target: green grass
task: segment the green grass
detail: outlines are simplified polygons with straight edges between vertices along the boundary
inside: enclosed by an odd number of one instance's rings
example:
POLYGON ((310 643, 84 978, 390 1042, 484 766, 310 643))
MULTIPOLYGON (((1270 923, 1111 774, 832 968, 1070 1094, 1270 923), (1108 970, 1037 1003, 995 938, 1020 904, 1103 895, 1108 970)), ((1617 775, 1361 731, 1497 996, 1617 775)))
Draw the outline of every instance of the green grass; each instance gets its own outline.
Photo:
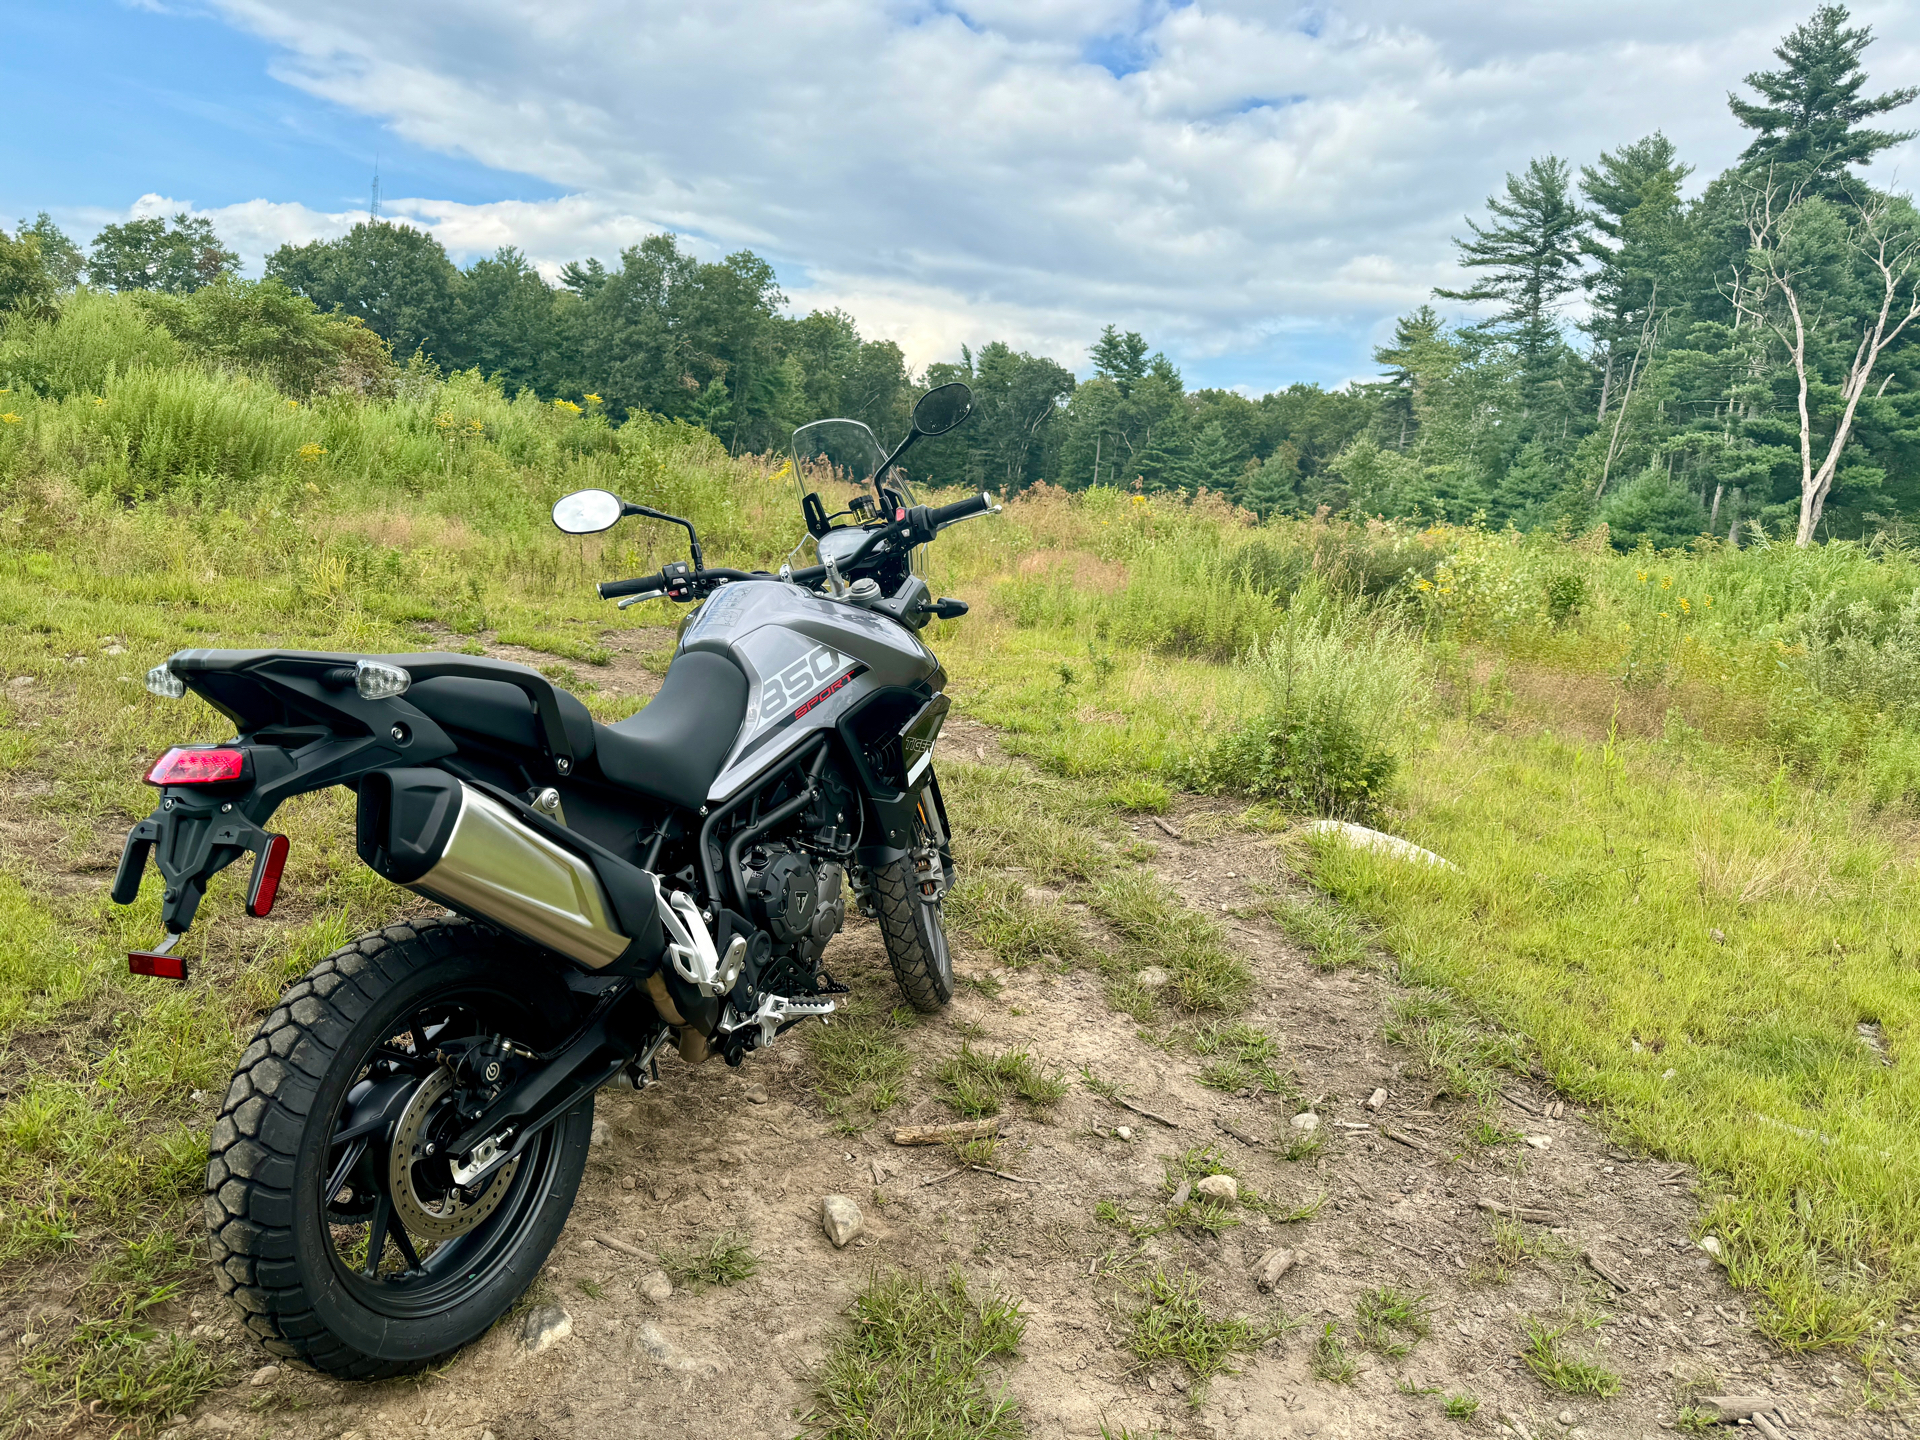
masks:
POLYGON ((1197 1055, 1206 1058, 1196 1079, 1205 1086, 1228 1092, 1251 1088, 1278 1095, 1294 1096, 1298 1089, 1290 1073, 1275 1065, 1281 1046, 1271 1035, 1245 1022, 1196 1026, 1188 1033, 1191 1046, 1197 1055))
POLYGON ((989 1383, 987 1363, 1016 1356, 1028 1321, 1020 1302, 995 1290, 977 1297, 957 1270, 940 1283, 895 1273, 873 1279, 852 1306, 852 1328, 836 1340, 820 1370, 813 1406, 802 1422, 811 1434, 832 1438, 905 1437, 1016 1437, 1026 1434, 1017 1403, 989 1383))
POLYGON ((970 874, 957 883, 944 902, 944 912, 952 917, 953 924, 975 942, 991 950, 1002 965, 1020 969, 1035 964, 1062 966, 1080 960, 1086 949, 1079 929, 1058 905, 1038 903, 1027 894, 1027 885, 1015 875, 991 872, 970 874))
POLYGON ((1358 1368, 1348 1353, 1337 1323, 1327 1322, 1313 1344, 1309 1360, 1309 1371, 1315 1378, 1341 1385, 1353 1385, 1358 1375, 1358 1368))
POLYGON ((1591 1359, 1576 1354, 1564 1343, 1577 1324, 1571 1322, 1551 1328, 1532 1317, 1523 1322, 1527 1339, 1520 1355, 1529 1371, 1549 1389, 1565 1395, 1585 1395, 1605 1400, 1617 1393, 1622 1384, 1619 1376, 1591 1359))
POLYGON ((711 1286, 732 1286, 757 1274, 760 1265, 759 1258, 746 1243, 746 1238, 738 1233, 729 1232, 713 1237, 703 1246, 662 1251, 660 1257, 663 1267, 675 1281, 699 1291, 711 1286))
POLYGON ((1250 1353, 1295 1324, 1284 1318, 1264 1324, 1240 1317, 1218 1318, 1209 1315, 1200 1297, 1200 1281, 1188 1272, 1170 1278, 1164 1270, 1158 1269, 1140 1285, 1141 1304, 1132 1314, 1126 1346, 1143 1366, 1166 1360, 1178 1361, 1201 1383, 1232 1372, 1231 1359, 1237 1355, 1250 1353))
POLYGON ((1335 969, 1364 963, 1367 958, 1367 937, 1353 918, 1340 908, 1324 901, 1297 897, 1284 897, 1271 902, 1266 908, 1269 915, 1290 937, 1311 950, 1313 964, 1320 969, 1335 969))
POLYGON ((1384 1286, 1364 1291, 1356 1304, 1356 1330, 1362 1344, 1384 1356, 1397 1359, 1410 1353, 1414 1343, 1431 1334, 1431 1306, 1426 1293, 1411 1293, 1395 1286, 1384 1286))
POLYGON ((842 1001, 828 1024, 807 1026, 801 1033, 808 1053, 814 1063, 819 1091, 845 1125, 857 1127, 859 1113, 880 1114, 898 1104, 914 1056, 901 1037, 915 1022, 881 1010, 870 994, 858 992, 842 1001))
POLYGON ((947 1089, 949 1100, 963 1116, 971 1118, 997 1115, 1004 1097, 1013 1096, 1026 1103, 1035 1115, 1046 1115, 1067 1093, 1067 1082, 1060 1074, 1048 1070, 1024 1049, 1013 1048, 992 1056, 976 1050, 963 1041, 959 1055, 943 1063, 936 1071, 936 1080, 947 1089))
POLYGON ((1443 1406, 1443 1414, 1450 1419, 1462 1422, 1473 1421, 1481 1404, 1477 1398, 1466 1395, 1451 1395, 1446 1397, 1443 1406))

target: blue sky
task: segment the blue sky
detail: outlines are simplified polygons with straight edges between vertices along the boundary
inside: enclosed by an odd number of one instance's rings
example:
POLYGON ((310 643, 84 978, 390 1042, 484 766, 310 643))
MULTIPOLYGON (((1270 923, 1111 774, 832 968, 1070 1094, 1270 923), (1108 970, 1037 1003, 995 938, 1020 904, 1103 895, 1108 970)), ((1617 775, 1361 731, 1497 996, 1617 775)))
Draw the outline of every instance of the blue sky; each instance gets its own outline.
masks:
MULTIPOLYGON (((1189 382, 1263 391, 1300 379, 1335 384, 1373 369, 1368 356, 1398 315, 1458 278, 1448 241, 1510 171, 1550 149, 1578 163, 1662 127, 1706 178, 1745 143, 1724 100, 1810 6, 1803 0, 1617 0, 1608 6, 1484 0, 1472 7, 1408 0, 1299 4, 1254 0, 812 0, 800 7, 735 0, 463 0, 203 0, 197 4, 12 0, 0 63, 0 125, 13 142, 0 173, 0 217, 47 210, 83 242, 105 221, 192 206, 254 265, 278 244, 340 234, 363 215, 376 152, 386 212, 432 229, 460 261, 514 243, 547 269, 672 229, 707 257, 749 247, 772 260, 796 309, 839 306, 922 365, 996 337, 1080 367, 1103 323, 1139 330, 1178 361, 1189 382)), ((1877 90, 1909 83, 1918 65, 1913 4, 1875 0, 1852 7, 1881 37, 1869 57, 1877 90)), ((1910 143, 1872 177, 1912 191, 1918 153, 1910 143)))

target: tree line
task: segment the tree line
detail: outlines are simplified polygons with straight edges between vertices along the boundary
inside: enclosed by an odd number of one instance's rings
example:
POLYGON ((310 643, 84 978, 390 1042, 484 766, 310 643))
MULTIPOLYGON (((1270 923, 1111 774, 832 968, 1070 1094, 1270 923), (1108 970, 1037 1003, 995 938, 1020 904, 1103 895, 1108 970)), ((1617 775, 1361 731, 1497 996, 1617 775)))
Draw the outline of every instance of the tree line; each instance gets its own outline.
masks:
POLYGON ((340 239, 280 247, 250 283, 205 217, 145 218, 103 228, 85 253, 44 214, 0 240, 0 309, 50 312, 75 284, 136 293, 170 329, 205 331, 208 353, 265 364, 283 384, 372 383, 371 336, 397 356, 494 377, 509 391, 598 404, 615 421, 642 411, 704 427, 739 454, 777 450, 792 427, 826 415, 852 416, 895 438, 919 387, 965 379, 979 397, 976 421, 916 453, 921 479, 1013 492, 1036 483, 1220 494, 1259 514, 1392 515, 1578 531, 1605 520, 1617 544, 1682 545, 1699 536, 1852 537, 1914 520, 1921 493, 1917 471, 1916 212, 1911 198, 1875 190, 1856 172, 1911 135, 1872 123, 1915 100, 1915 88, 1869 97, 1860 58, 1873 37, 1839 5, 1823 5, 1774 50, 1781 67, 1747 76, 1752 96, 1729 95, 1731 117, 1753 135, 1736 164, 1685 199, 1692 168, 1659 130, 1579 166, 1549 154, 1511 175, 1455 245, 1473 283, 1433 298, 1476 305, 1482 318, 1447 318, 1430 303, 1405 314, 1375 355, 1382 377, 1332 390, 1304 382, 1254 399, 1226 389, 1187 389, 1178 368, 1139 334, 1110 324, 1091 350, 1092 377, 996 340, 914 375, 894 342, 866 339, 840 310, 789 315, 772 266, 750 251, 702 262, 671 235, 649 236, 609 265, 593 258, 565 265, 554 284, 512 247, 459 269, 432 235, 400 223, 361 223, 340 239))

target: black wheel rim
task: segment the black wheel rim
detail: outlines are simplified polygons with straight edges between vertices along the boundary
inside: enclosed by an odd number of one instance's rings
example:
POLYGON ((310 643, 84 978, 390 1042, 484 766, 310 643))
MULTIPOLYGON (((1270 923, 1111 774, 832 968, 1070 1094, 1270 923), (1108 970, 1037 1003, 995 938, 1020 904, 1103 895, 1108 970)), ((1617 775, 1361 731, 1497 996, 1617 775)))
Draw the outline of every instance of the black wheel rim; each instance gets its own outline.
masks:
MULTIPOLYGON (((330 1120, 328 1155, 315 1184, 324 1249, 343 1290, 368 1309, 400 1321, 442 1314, 482 1287, 512 1258, 524 1231, 541 1208, 558 1172, 557 1121, 527 1143, 511 1176, 494 1184, 483 1178, 477 1194, 492 1201, 483 1219, 461 1235, 438 1239, 411 1231, 391 1189, 391 1145, 402 1111, 442 1069, 430 1054, 441 1044, 470 1036, 501 1034, 512 1040, 538 1033, 526 1005, 492 986, 460 985, 421 998, 392 1023, 392 1032, 366 1046, 354 1065, 354 1076, 330 1120), (379 1130, 355 1136, 369 1117, 381 1120, 379 1130)), ((431 1190, 445 1174, 445 1159, 417 1163, 421 1189, 431 1190)), ((436 1123, 441 1134, 458 1124, 450 1114, 436 1123)))

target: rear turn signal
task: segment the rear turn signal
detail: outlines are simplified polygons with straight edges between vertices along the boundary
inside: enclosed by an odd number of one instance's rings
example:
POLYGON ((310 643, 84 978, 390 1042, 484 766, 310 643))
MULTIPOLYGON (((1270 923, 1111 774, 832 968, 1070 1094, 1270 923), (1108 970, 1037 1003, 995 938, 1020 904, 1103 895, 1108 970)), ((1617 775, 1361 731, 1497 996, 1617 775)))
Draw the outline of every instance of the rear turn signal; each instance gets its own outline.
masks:
POLYGON ((156 762, 145 778, 146 783, 157 786, 171 786, 233 782, 243 779, 246 760, 245 752, 237 748, 202 746, 172 747, 156 762))
POLYGON ((131 974, 181 981, 187 980, 187 963, 185 957, 151 952, 137 951, 128 953, 129 969, 131 974))
POLYGON ((275 901, 289 850, 288 837, 276 834, 269 837, 267 844, 258 854, 249 890, 246 908, 249 915, 263 918, 269 914, 275 901))

